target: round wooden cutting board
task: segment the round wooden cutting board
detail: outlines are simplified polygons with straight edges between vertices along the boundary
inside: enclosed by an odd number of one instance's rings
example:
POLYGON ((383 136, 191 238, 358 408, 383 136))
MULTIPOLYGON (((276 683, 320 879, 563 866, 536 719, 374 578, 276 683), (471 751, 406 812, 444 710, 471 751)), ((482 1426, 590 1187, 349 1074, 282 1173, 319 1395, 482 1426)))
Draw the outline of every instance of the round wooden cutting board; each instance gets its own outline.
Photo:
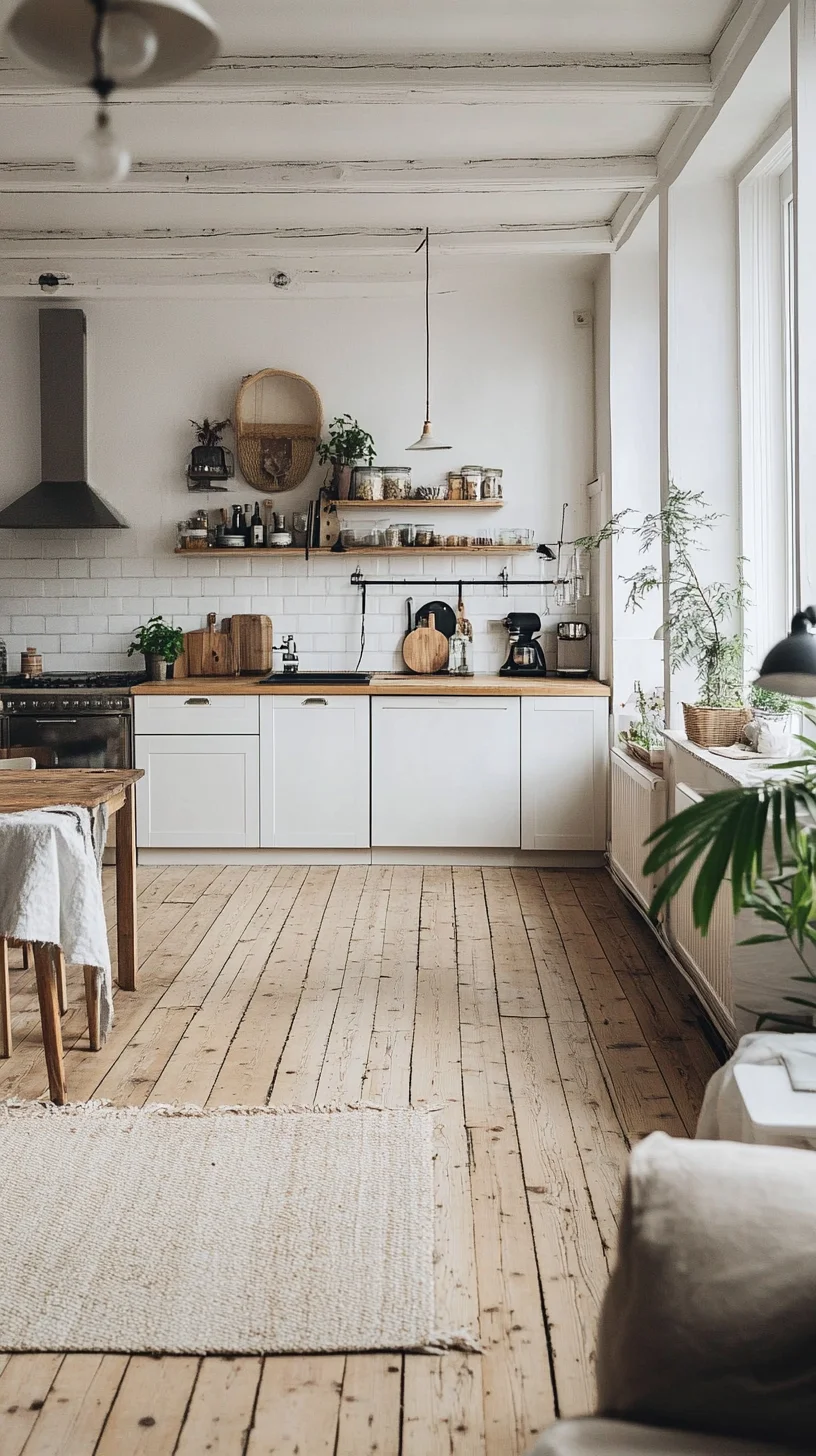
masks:
POLYGON ((403 644, 403 657, 407 667, 412 671, 419 674, 432 674, 440 671, 448 663, 449 643, 445 635, 436 629, 434 615, 430 612, 427 626, 419 626, 406 635, 403 644))

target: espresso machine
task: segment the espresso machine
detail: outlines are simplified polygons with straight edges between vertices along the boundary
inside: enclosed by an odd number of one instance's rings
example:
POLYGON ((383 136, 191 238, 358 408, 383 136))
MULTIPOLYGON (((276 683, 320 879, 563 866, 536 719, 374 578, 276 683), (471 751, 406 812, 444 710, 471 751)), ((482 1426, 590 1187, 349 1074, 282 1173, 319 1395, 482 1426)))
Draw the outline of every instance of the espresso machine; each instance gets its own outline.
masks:
POLYGON ((546 663, 542 646, 536 636, 541 630, 542 625, 540 617, 534 613, 512 612, 502 621, 510 637, 510 650, 506 661, 500 670, 500 675, 517 676, 545 676, 547 671, 546 663))

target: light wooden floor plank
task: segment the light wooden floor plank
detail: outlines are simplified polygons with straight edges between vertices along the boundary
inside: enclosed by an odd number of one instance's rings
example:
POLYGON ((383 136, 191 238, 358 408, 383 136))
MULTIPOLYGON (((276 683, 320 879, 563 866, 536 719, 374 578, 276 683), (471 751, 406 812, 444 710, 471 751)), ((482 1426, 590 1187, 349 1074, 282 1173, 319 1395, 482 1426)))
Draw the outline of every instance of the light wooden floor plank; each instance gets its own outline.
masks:
MULTIPOLYGON (((435 1108, 435 1247, 438 1325, 480 1334, 483 1353, 205 1359, 78 1355, 0 1356, 0 1456, 321 1456, 523 1456, 556 1413, 580 1413, 592 1403, 595 1323, 615 1243, 620 1185, 629 1143, 660 1127, 680 1135, 693 1123, 703 1086, 718 1062, 687 987, 605 873, 403 866, 192 866, 139 868, 140 976, 137 993, 117 996, 114 1032, 99 1054, 88 1051, 82 977, 69 970, 69 1010, 62 1021, 70 1095, 138 1105, 150 1100, 236 1105, 368 1101, 397 1108, 411 1102, 435 1108)), ((0 1066, 0 1095, 41 1096, 46 1082, 33 975, 14 969, 15 1054, 0 1066)), ((114 877, 106 867, 102 890, 111 913, 114 877)))

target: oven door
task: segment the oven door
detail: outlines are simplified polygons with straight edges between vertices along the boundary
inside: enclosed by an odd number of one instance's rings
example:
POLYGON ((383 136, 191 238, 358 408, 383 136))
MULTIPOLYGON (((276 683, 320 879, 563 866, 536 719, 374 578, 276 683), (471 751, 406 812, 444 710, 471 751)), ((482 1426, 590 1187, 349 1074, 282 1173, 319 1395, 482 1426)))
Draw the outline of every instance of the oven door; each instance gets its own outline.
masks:
POLYGON ((130 715, 111 713, 41 717, 25 715, 7 717, 7 748, 29 749, 39 767, 62 768, 128 768, 132 766, 130 715))

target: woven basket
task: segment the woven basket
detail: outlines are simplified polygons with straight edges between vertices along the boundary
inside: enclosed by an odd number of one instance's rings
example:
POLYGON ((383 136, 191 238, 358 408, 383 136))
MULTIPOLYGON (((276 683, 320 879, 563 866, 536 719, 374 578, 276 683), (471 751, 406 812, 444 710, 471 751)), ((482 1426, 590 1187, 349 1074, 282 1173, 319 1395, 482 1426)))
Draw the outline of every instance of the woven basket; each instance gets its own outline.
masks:
POLYGON ((278 370, 268 369, 244 378, 237 396, 235 410, 236 451, 240 470, 247 482, 257 490, 273 493, 292 490, 305 479, 312 465, 322 428, 322 409, 319 397, 313 386, 301 376, 278 370), (279 409, 280 418, 274 418, 279 409))
POLYGON ((714 708, 691 705, 683 703, 683 711, 686 734, 690 741, 701 747, 727 747, 739 742, 743 729, 751 717, 750 709, 742 708, 714 708))

